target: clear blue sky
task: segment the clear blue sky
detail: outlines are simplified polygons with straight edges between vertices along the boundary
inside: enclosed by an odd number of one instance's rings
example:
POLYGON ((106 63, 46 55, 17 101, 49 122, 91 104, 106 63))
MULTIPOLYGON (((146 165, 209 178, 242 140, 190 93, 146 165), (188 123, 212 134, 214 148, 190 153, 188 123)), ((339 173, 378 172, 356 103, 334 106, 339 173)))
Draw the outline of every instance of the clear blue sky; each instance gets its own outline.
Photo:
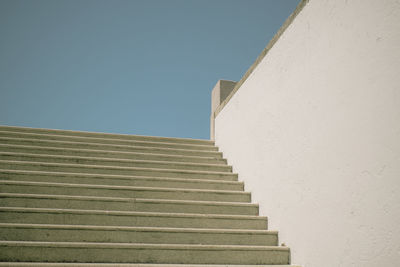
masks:
POLYGON ((108 0, 101 0, 0 0, 0 124, 35 127, 179 137, 209 138, 210 92, 218 79, 239 80, 297 5, 299 0, 108 0))

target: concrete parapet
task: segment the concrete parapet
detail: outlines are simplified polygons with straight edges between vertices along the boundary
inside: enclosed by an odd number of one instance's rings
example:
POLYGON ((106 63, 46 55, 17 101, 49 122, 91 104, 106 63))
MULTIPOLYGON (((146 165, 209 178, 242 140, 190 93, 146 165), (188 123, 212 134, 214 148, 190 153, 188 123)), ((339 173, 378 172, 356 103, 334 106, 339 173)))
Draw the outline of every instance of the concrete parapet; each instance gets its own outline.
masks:
POLYGON ((237 82, 225 80, 219 80, 214 87, 212 91, 211 98, 211 106, 210 127, 210 139, 214 141, 214 125, 215 113, 218 108, 222 102, 226 99, 235 87, 237 83, 237 82))

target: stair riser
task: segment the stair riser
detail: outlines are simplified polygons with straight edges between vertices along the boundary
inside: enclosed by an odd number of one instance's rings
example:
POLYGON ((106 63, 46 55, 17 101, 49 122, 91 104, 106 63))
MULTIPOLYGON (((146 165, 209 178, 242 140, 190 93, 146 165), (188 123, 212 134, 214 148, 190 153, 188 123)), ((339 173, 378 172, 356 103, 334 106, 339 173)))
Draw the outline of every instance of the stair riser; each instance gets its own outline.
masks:
POLYGON ((24 161, 54 163, 78 164, 91 165, 101 166, 124 167, 135 167, 167 169, 188 170, 212 171, 223 172, 232 172, 232 167, 225 165, 212 165, 180 163, 164 162, 154 162, 132 161, 118 161, 102 159, 76 158, 66 158, 53 156, 27 155, 22 155, 2 154, 0 151, 0 160, 24 161))
POLYGON ((226 159, 207 157, 195 157, 173 156, 153 154, 143 153, 114 152, 110 152, 102 150, 93 150, 71 149, 50 147, 30 146, 8 145, 0 144, 0 151, 7 152, 25 153, 32 154, 40 154, 55 155, 70 156, 91 157, 95 157, 115 159, 142 160, 162 161, 171 162, 184 162, 191 163, 214 164, 226 164, 226 159))
POLYGON ((69 136, 54 135, 48 134, 25 133, 4 131, 0 131, 0 136, 4 137, 17 138, 25 138, 43 140, 66 141, 88 143, 106 144, 113 145, 133 146, 142 147, 161 148, 184 149, 190 150, 209 151, 218 151, 217 147, 209 145, 197 145, 169 143, 159 142, 137 141, 132 141, 113 139, 93 138, 89 137, 69 136))
POLYGON ((218 250, 206 249, 202 250, 190 249, 145 249, 121 248, 117 249, 103 248, 61 247, 25 247, 3 247, 0 256, 0 261, 12 261, 17 259, 21 261, 42 261, 65 262, 93 262, 134 263, 150 263, 183 264, 289 264, 289 250, 274 250, 270 251, 256 250, 218 250))
POLYGON ((23 223, 46 224, 61 224, 84 225, 123 226, 163 227, 190 228, 232 229, 242 229, 267 230, 267 219, 244 219, 221 218, 197 217, 182 217, 178 218, 173 216, 169 217, 153 216, 140 215, 136 216, 126 215, 100 214, 88 214, 66 213, 32 212, 0 211, 0 222, 9 223, 23 223))
POLYGON ((215 245, 253 245, 276 246, 278 241, 277 234, 246 234, 224 233, 185 232, 148 231, 116 230, 67 229, 41 228, 11 228, 0 227, 0 240, 19 241, 35 241, 58 242, 100 242, 123 243, 137 243, 168 244, 172 242, 175 244, 192 244, 215 245))
POLYGON ((122 201, 106 201, 59 199, 9 197, 0 197, 0 206, 7 207, 55 208, 68 209, 99 210, 133 211, 158 212, 185 213, 210 214, 248 215, 258 215, 258 206, 232 206, 192 204, 166 203, 135 201, 130 202, 122 201))
POLYGON ((146 153, 155 154, 159 154, 176 156, 181 155, 185 156, 206 157, 222 158, 222 153, 213 151, 190 150, 186 150, 168 149, 147 147, 133 146, 119 146, 107 144, 88 143, 76 142, 54 141, 49 140, 31 139, 5 138, 0 137, 0 143, 4 144, 15 145, 26 145, 48 147, 67 148, 84 149, 101 150, 106 151, 129 152, 146 153))
POLYGON ((187 179, 201 179, 218 180, 237 181, 237 174, 227 173, 213 173, 190 171, 159 170, 153 169, 137 169, 125 167, 121 168, 112 167, 92 166, 93 165, 81 166, 76 164, 64 165, 59 164, 43 163, 22 162, 0 161, 0 169, 21 170, 44 171, 57 172, 78 173, 101 174, 126 175, 156 177, 184 178, 187 179))
POLYGON ((213 141, 207 140, 190 139, 182 138, 171 138, 157 137, 145 136, 129 135, 113 134, 107 133, 87 132, 73 131, 63 130, 45 129, 33 128, 29 128, 10 126, 0 126, 0 130, 3 131, 15 132, 26 133, 51 134, 55 135, 68 136, 94 137, 99 138, 110 138, 126 140, 148 141, 155 142, 162 142, 186 144, 212 145, 215 143, 213 141))
POLYGON ((166 199, 185 200, 221 201, 230 202, 250 202, 250 194, 239 194, 204 192, 195 192, 185 191, 187 192, 171 191, 143 190, 137 189, 105 189, 97 188, 77 187, 57 186, 35 185, 2 184, 1 185, 0 192, 7 193, 20 193, 41 194, 64 195, 87 196, 113 197, 136 198, 166 199))
POLYGON ((66 176, 61 173, 60 174, 48 175, 32 173, 12 173, 2 172, 0 171, 0 175, 1 179, 6 180, 31 181, 36 182, 56 182, 63 183, 86 184, 109 185, 132 186, 136 186, 151 187, 157 184, 157 187, 168 188, 177 188, 200 189, 225 190, 238 191, 243 191, 244 188, 243 183, 238 182, 228 183, 220 183, 212 181, 209 182, 205 181, 198 182, 195 180, 181 180, 177 181, 167 178, 158 180, 135 178, 128 179, 112 178, 114 177, 107 178, 80 176, 78 174, 74 176, 70 175, 66 176))

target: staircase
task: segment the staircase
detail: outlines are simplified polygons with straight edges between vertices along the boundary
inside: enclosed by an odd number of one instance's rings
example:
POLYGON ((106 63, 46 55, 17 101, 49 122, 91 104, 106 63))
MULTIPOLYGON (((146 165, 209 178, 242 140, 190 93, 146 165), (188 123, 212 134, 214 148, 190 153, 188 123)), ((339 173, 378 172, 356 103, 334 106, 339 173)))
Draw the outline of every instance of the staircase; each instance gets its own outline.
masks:
POLYGON ((69 131, 0 126, 0 266, 140 266, 149 266, 230 265, 290 265, 290 249, 278 245, 278 232, 267 230, 267 217, 258 216, 258 205, 251 203, 250 193, 244 191, 244 187, 212 141, 69 131))

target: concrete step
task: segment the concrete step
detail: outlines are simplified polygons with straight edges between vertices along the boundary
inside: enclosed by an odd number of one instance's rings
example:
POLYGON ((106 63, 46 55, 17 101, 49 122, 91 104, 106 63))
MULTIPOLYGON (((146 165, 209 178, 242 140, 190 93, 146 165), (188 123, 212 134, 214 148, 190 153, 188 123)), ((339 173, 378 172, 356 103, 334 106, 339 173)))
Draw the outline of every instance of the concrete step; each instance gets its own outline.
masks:
POLYGON ((62 135, 71 136, 93 137, 102 138, 111 138, 125 140, 147 141, 158 142, 178 143, 187 144, 213 145, 214 145, 214 142, 210 140, 183 138, 160 137, 146 136, 135 135, 121 134, 105 133, 95 132, 75 131, 67 130, 47 129, 41 128, 19 127, 15 126, 0 126, 0 130, 3 131, 20 132, 46 134, 62 135))
POLYGON ((222 153, 217 151, 193 150, 185 149, 165 148, 153 147, 137 146, 127 145, 107 144, 84 142, 68 141, 52 140, 38 139, 15 137, 6 137, 0 135, 0 143, 5 144, 26 145, 48 147, 66 148, 87 149, 108 151, 127 152, 148 153, 152 154, 175 155, 179 155, 201 157, 207 157, 222 158, 222 153))
POLYGON ((38 194, 4 193, 0 193, 0 206, 9 207, 19 207, 69 209, 98 210, 132 211, 151 212, 186 213, 213 214, 248 215, 258 215, 258 204, 229 202, 203 201, 179 200, 154 199, 111 197, 87 196, 52 195, 44 194, 38 194))
POLYGON ((46 147, 31 145, 3 144, 0 143, 0 151, 7 152, 15 152, 27 154, 38 154, 59 155, 70 156, 93 157, 107 158, 120 159, 143 160, 182 162, 212 164, 225 164, 227 163, 225 159, 212 157, 188 156, 179 155, 179 156, 172 155, 143 153, 120 151, 114 151, 95 149, 86 149, 68 148, 52 147, 50 146, 46 147))
POLYGON ((61 225, 39 224, 20 224, 0 223, 0 240, 7 241, 35 241, 58 242, 108 242, 113 243, 172 244, 191 244, 214 245, 241 245, 264 246, 278 246, 278 234, 276 231, 260 230, 248 230, 214 229, 182 228, 148 227, 104 226, 82 225, 61 225))
POLYGON ((278 247, 278 232, 267 230, 267 217, 258 216, 258 205, 250 203, 250 193, 243 192, 243 183, 237 181, 239 175, 232 173, 232 169, 212 141, 139 136, 0 126, 0 266, 82 266, 116 266, 155 267, 205 267, 253 265, 263 266, 290 265, 290 250, 286 247, 278 247))
POLYGON ((195 189, 173 188, 143 187, 121 186, 83 184, 56 183, 20 181, 0 180, 0 193, 22 193, 41 194, 64 195, 87 196, 121 197, 130 198, 149 198, 160 199, 183 200, 202 200, 230 202, 251 202, 251 196, 249 192, 213 190, 195 189))
POLYGON ((24 132, 2 131, 0 128, 0 136, 4 137, 23 138, 48 140, 65 141, 79 142, 88 143, 92 143, 116 145, 122 145, 131 146, 161 148, 182 149, 193 150, 214 151, 218 151, 218 148, 213 145, 207 144, 193 144, 175 143, 152 141, 126 140, 122 139, 110 138, 91 137, 77 136, 72 136, 52 134, 36 133, 28 132, 24 132))
POLYGON ((127 186, 153 187, 157 184, 157 187, 170 188, 207 189, 219 190, 240 191, 244 191, 244 186, 243 182, 235 181, 213 180, 189 179, 182 178, 156 177, 133 176, 119 175, 86 174, 78 173, 49 172, 39 171, 11 170, 0 169, 0 178, 3 180, 14 180, 40 182, 59 182, 64 183, 66 182, 78 184, 118 185, 127 186))
MULTIPOLYGON (((124 264, 95 263, 59 263, 49 262, 51 263, 43 262, 0 262, 0 266, 21 267, 25 267, 29 266, 36 267, 68 267, 254 267, 254 265, 220 265, 214 264, 210 265, 194 264, 196 265, 188 264, 137 264, 133 263, 133 264, 128 263, 124 264)), ((299 265, 261 265, 257 264, 257 267, 302 267, 299 265)))
POLYGON ((123 211, 86 210, 70 209, 29 208, 11 207, 0 207, 0 222, 7 223, 49 224, 93 225, 114 226, 132 226, 155 227, 192 228, 227 229, 242 229, 267 230, 267 218, 262 216, 236 215, 228 215, 176 213, 123 211))
POLYGON ((152 168, 128 167, 101 166, 95 165, 72 164, 60 163, 31 162, 25 161, 16 161, 0 160, 0 169, 15 170, 49 171, 65 172, 70 173, 80 173, 103 174, 126 175, 140 176, 161 177, 196 179, 222 180, 237 181, 237 174, 226 172, 183 170, 152 168))
POLYGON ((290 251, 288 247, 266 246, 240 246, 218 245, 193 245, 147 244, 125 243, 102 243, 80 242, 43 242, 21 241, 0 241, 0 248, 2 252, 0 255, 0 261, 11 261, 17 258, 22 261, 88 262, 96 261, 105 263, 109 262, 116 263, 148 263, 150 260, 152 263, 197 264, 290 264, 290 251))
POLYGON ((176 162, 168 161, 170 162, 160 161, 121 159, 113 159, 93 157, 70 156, 58 155, 53 155, 11 152, 4 152, 0 151, 0 160, 23 161, 41 162, 58 163, 69 163, 73 164, 96 165, 102 166, 125 167, 134 167, 155 168, 168 169, 191 170, 209 171, 226 172, 232 172, 232 167, 225 164, 210 164, 198 163, 176 162))

